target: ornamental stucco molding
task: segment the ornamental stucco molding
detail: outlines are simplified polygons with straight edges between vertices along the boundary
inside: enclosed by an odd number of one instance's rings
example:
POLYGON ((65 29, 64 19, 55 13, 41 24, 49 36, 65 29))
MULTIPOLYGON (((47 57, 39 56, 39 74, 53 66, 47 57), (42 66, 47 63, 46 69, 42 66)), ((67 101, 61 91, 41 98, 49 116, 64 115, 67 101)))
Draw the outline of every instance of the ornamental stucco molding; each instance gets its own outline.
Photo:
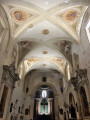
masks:
POLYGON ((15 87, 15 82, 19 80, 19 77, 17 73, 15 73, 15 67, 12 63, 10 66, 6 65, 3 65, 3 71, 2 78, 2 82, 6 82, 7 83, 13 87, 15 87))
POLYGON ((88 85, 88 80, 87 73, 87 69, 80 69, 76 70, 77 75, 75 76, 77 77, 72 77, 71 80, 71 84, 73 84, 75 90, 77 91, 80 87, 80 86, 84 86, 85 84, 88 85))

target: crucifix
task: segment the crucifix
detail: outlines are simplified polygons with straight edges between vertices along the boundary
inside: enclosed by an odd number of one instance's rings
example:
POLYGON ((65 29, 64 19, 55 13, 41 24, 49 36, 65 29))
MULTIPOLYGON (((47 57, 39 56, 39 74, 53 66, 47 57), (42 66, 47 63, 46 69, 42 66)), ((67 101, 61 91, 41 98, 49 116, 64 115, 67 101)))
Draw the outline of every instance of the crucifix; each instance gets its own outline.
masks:
POLYGON ((43 103, 43 110, 45 114, 45 100, 43 103))

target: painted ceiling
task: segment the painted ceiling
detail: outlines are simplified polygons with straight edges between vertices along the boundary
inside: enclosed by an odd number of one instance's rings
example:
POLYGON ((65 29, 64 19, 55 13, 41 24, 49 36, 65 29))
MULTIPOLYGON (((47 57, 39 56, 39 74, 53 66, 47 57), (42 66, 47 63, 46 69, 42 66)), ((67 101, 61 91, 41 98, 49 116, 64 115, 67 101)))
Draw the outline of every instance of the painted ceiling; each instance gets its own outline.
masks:
MULTIPOLYGON (((35 65, 36 65, 36 69, 38 68, 42 69, 47 66, 47 69, 51 68, 51 66, 56 69, 56 68, 51 59, 52 58, 58 58, 62 59, 63 63, 68 64, 70 65, 68 60, 69 59, 65 58, 65 54, 63 55, 59 50, 59 53, 56 47, 56 40, 58 40, 57 46, 59 45, 61 40, 64 41, 64 40, 68 41, 75 42, 78 44, 80 43, 80 30, 83 17, 85 12, 88 7, 88 2, 83 2, 80 0, 77 2, 76 2, 72 0, 38 0, 40 1, 34 0, 1 0, 1 4, 5 11, 9 22, 10 30, 10 35, 12 39, 10 44, 15 44, 18 42, 23 41, 27 41, 27 40, 32 42, 35 41, 39 43, 37 44, 36 42, 36 46, 32 46, 32 51, 30 48, 28 52, 22 60, 19 66, 19 71, 22 71, 22 70, 20 70, 22 65, 27 59, 32 63, 32 58, 38 59, 39 62, 35 63, 37 62, 33 61, 33 69, 35 69, 35 65), (52 44, 53 42, 53 46, 52 48, 52 44), (46 60, 47 58, 48 60, 48 61, 46 60)), ((62 68, 60 65, 59 69, 62 71, 63 75, 65 71, 65 66, 64 64, 62 68)), ((26 68, 28 64, 28 70, 32 68, 29 65, 29 63, 27 63, 26 68)), ((57 66, 56 64, 57 68, 58 68, 58 62, 56 62, 57 66)), ((23 66, 23 70, 25 68, 25 66, 23 66)), ((21 47, 23 47, 22 44, 21 47)), ((69 51, 70 53, 70 48, 69 51)))
POLYGON ((63 0, 45 0, 47 1, 43 0, 39 0, 39 2, 35 0, 21 0, 27 2, 34 4, 34 5, 39 7, 45 10, 47 10, 59 4, 63 3, 63 0))

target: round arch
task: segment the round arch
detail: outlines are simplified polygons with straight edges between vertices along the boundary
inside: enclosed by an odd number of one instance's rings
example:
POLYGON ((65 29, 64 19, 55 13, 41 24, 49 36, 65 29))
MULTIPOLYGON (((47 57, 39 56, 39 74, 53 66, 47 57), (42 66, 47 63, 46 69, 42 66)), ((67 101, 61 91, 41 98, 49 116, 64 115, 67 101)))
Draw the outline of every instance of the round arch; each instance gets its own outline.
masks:
POLYGON ((49 82, 45 83, 39 83, 36 85, 34 85, 28 93, 29 95, 34 96, 34 95, 36 91, 40 86, 45 85, 49 86, 51 89, 52 87, 52 89, 54 92, 54 94, 59 94, 59 92, 58 91, 52 83, 47 83, 49 82))

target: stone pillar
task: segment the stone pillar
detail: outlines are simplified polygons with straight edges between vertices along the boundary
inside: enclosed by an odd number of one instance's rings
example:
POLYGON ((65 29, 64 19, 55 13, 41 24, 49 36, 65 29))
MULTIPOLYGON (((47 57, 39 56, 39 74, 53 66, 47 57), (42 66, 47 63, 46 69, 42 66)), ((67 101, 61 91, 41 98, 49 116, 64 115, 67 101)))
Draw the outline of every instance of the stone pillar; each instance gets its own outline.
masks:
POLYGON ((12 88, 9 88, 9 89, 7 97, 6 106, 5 107, 3 119, 6 119, 7 118, 8 120, 9 116, 10 104, 11 99, 12 95, 12 90, 13 92, 12 88))
POLYGON ((58 104, 59 106, 58 101, 58 96, 60 95, 56 94, 54 96, 54 103, 55 115, 55 120, 59 120, 59 115, 58 104))
MULTIPOLYGON (((13 64, 9 65, 11 66, 4 65, 3 68, 2 81, 1 87, 2 85, 2 88, 5 84, 8 88, 8 94, 6 100, 5 108, 4 109, 3 118, 1 119, 7 120, 9 115, 8 112, 9 114, 9 110, 11 98, 13 90, 15 86, 15 82, 18 80, 19 80, 18 74, 15 73, 15 68, 13 64)), ((2 93, 3 93, 3 92, 2 91, 2 93)), ((1 94, 1 96, 2 96, 2 95, 1 94)))
POLYGON ((90 112, 90 94, 88 89, 89 89, 87 84, 84 84, 84 86, 87 98, 88 102, 89 114, 90 112))
POLYGON ((6 62, 4 61, 8 61, 7 60, 6 56, 7 58, 7 54, 6 50, 8 46, 8 42, 10 35, 9 37, 10 33, 9 35, 9 28, 8 24, 7 20, 8 22, 7 18, 3 17, 5 16, 5 12, 0 6, 0 17, 2 21, 2 19, 5 21, 3 21, 5 28, 3 28, 3 32, 0 43, 0 87, 1 89, 1 85, 2 79, 1 79, 3 71, 3 64, 6 62))
POLYGON ((15 88, 11 87, 10 90, 9 96, 9 100, 7 104, 8 106, 8 110, 6 116, 7 120, 10 120, 11 115, 10 112, 10 105, 13 93, 13 89, 15 88))
POLYGON ((77 107, 78 110, 77 115, 77 119, 81 119, 82 117, 82 113, 80 112, 82 112, 80 108, 81 104, 80 99, 79 87, 77 91, 76 90, 77 100, 77 105, 78 109, 77 107))
POLYGON ((34 120, 33 119, 34 107, 34 96, 31 96, 31 100, 30 105, 31 103, 30 108, 30 119, 34 120))
POLYGON ((48 115, 50 112, 50 99, 46 100, 48 101, 48 115))
POLYGON ((78 106, 80 118, 83 118, 84 113, 83 115, 82 105, 80 92, 78 89, 78 93, 79 103, 79 108, 78 106))
POLYGON ((0 94, 1 96, 2 86, 2 79, 1 79, 3 71, 3 65, 1 63, 0 68, 0 94))
POLYGON ((38 113, 40 114, 41 103, 41 99, 39 99, 38 108, 38 113))
POLYGON ((4 86, 4 84, 2 84, 0 91, 0 102, 2 97, 4 86))
POLYGON ((50 100, 50 112, 52 115, 52 107, 53 109, 52 104, 52 100, 50 100))
POLYGON ((40 101, 36 100, 36 115, 38 115, 38 106, 39 102, 40 101))

